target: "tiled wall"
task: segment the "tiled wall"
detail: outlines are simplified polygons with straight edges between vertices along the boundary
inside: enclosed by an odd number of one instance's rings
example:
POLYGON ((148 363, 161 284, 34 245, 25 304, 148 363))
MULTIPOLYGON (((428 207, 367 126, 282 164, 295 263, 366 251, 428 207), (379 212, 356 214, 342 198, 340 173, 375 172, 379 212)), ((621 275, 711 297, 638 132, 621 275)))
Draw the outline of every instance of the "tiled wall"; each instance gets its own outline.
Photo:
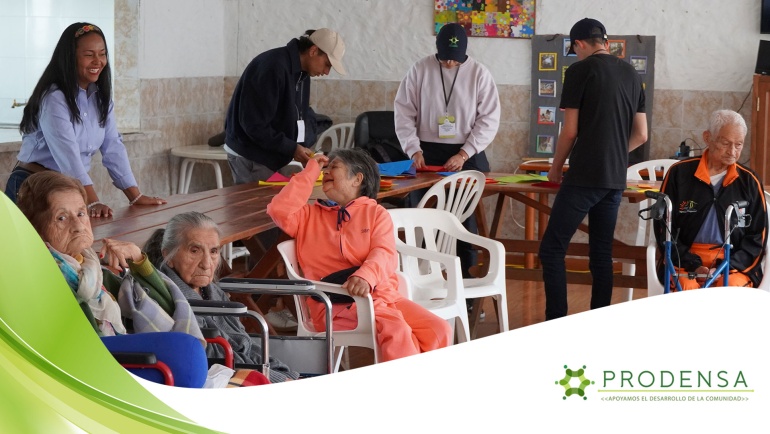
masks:
MULTIPOLYGON (((158 131, 163 139, 162 150, 166 152, 175 147, 206 144, 210 137, 223 131, 224 105, 222 96, 224 91, 224 81, 222 77, 197 77, 193 78, 159 79, 141 80, 141 131, 158 131)), ((196 166, 190 192, 216 187, 212 171, 205 166, 196 166)), ((170 191, 176 192, 179 162, 178 158, 169 156, 168 170, 170 177, 170 191)), ((222 167, 226 183, 231 183, 228 167, 222 167)))
MULTIPOLYGON (((701 134, 706 127, 709 113, 720 108, 739 110, 749 123, 751 114, 749 104, 743 104, 747 93, 700 91, 668 90, 657 89, 654 101, 650 147, 650 159, 670 158, 676 152, 680 142, 688 138, 696 141, 687 140, 687 144, 695 149, 703 145, 701 134)), ((330 116, 334 122, 353 122, 359 113, 369 110, 392 110, 398 82, 318 80, 313 83, 312 102, 315 111, 330 116)), ((501 101, 501 124, 496 138, 487 151, 492 171, 514 172, 524 157, 528 157, 530 86, 497 85, 501 101)), ((617 234, 629 234, 635 231, 637 206, 622 206, 617 234)), ((511 236, 516 231, 521 236, 519 224, 523 224, 523 206, 517 203, 509 205, 508 215, 513 216, 504 227, 503 236, 511 236)), ((747 137, 741 160, 747 162, 750 154, 750 137, 747 137)), ((490 198, 485 200, 490 218, 494 199, 490 198)))
MULTIPOLYGON (((197 77, 150 79, 140 79, 138 66, 139 40, 139 0, 114 0, 115 29, 122 29, 115 34, 114 53, 120 53, 115 57, 114 68, 116 114, 119 127, 123 133, 132 168, 142 191, 148 194, 167 196, 176 191, 179 159, 168 155, 172 147, 205 144, 209 137, 222 131, 225 112, 238 77, 197 77)), ((708 113, 719 108, 737 109, 750 122, 750 104, 745 93, 686 90, 657 89, 653 106, 650 158, 667 158, 673 154, 682 140, 689 138, 700 144, 708 113)), ((311 102, 316 112, 330 116, 335 123, 352 122, 359 113, 371 110, 392 110, 398 81, 335 80, 322 79, 313 81, 311 102)), ((530 88, 523 85, 498 85, 502 108, 500 129, 488 152, 493 171, 514 172, 525 156, 529 139, 530 88)), ((92 177, 101 200, 113 206, 123 206, 127 199, 113 186, 98 157, 93 160, 92 177)), ((16 159, 18 145, 0 145, 0 185, 4 185, 16 159)), ((511 203, 503 236, 521 236, 520 224, 523 220, 523 206, 511 203)), ((196 168, 190 191, 199 191, 216 187, 213 172, 206 166, 196 168)), ((637 225, 636 206, 623 205, 617 231, 621 239, 637 225)), ((228 165, 222 163, 225 186, 232 183, 228 165)), ((741 161, 747 161, 750 154, 750 138, 748 136, 741 161)), ((491 211, 492 200, 486 199, 485 206, 491 211)), ((688 139, 687 144, 695 148, 699 147, 688 139)))
MULTIPOLYGON (((167 197, 177 189, 179 159, 169 155, 170 148, 207 143, 208 138, 222 131, 224 115, 223 103, 224 81, 223 77, 198 77, 194 78, 159 79, 141 80, 134 100, 142 102, 136 113, 140 113, 140 129, 120 128, 132 168, 142 193, 167 197)), ((126 199, 122 192, 113 186, 106 169, 102 166, 100 155, 96 154, 92 160, 91 176, 101 201, 113 206, 125 206, 126 199)), ((5 144, 0 149, 0 185, 4 186, 16 160, 19 144, 5 144)), ((213 172, 205 166, 195 171, 196 179, 192 181, 191 192, 215 187, 213 172)), ((231 183, 229 171, 225 166, 223 172, 226 183, 231 183)))
MULTIPOLYGON (((147 193, 167 196, 176 191, 179 163, 179 158, 168 156, 172 147, 206 144, 208 138, 222 131, 224 115, 238 77, 196 77, 192 78, 140 79, 138 96, 141 133, 125 134, 124 138, 133 170, 142 190, 147 193)), ((686 138, 695 140, 698 146, 688 139, 687 144, 695 148, 702 145, 701 133, 705 129, 708 113, 719 108, 737 109, 750 122, 750 106, 745 93, 657 89, 653 110, 650 159, 668 158, 675 153, 680 142, 686 138)), ((352 122, 359 113, 372 110, 392 110, 398 81, 349 81, 321 79, 313 82, 311 102, 316 112, 330 116, 335 123, 352 122)), ((500 129, 494 142, 487 150, 493 171, 514 172, 525 156, 529 137, 529 86, 499 85, 502 109, 500 129)), ((120 207, 125 201, 123 194, 112 186, 106 171, 96 158, 92 175, 103 201, 120 207)), ((208 166, 197 166, 190 192, 215 188, 214 173, 208 166)), ((522 234, 518 223, 523 222, 523 207, 519 204, 508 205, 511 217, 504 229, 504 235, 522 234)), ((630 233, 636 224, 636 206, 622 206, 618 233, 630 233)), ((3 185, 15 161, 15 152, 0 153, 0 181, 3 185)), ((225 186, 232 183, 229 169, 223 161, 222 168, 225 186)), ((750 154, 750 137, 746 139, 742 161, 747 161, 750 154)), ((484 201, 489 209, 492 205, 492 199, 484 201)))

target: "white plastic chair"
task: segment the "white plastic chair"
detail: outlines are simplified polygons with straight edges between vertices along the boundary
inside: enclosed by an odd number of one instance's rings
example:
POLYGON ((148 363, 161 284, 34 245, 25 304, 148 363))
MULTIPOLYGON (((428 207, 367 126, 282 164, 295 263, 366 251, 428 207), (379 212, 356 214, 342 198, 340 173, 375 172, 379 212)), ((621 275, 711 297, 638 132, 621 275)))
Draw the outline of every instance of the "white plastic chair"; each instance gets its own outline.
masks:
POLYGON ((337 149, 345 149, 354 147, 354 133, 353 135, 355 124, 353 123, 341 123, 333 125, 322 133, 317 139, 314 150, 316 151, 322 151, 324 142, 328 140, 331 144, 330 151, 337 149))
MULTIPOLYGON (((486 181, 486 176, 481 172, 473 170, 465 170, 443 178, 429 189, 417 205, 417 208, 425 208, 435 197, 436 201, 435 208, 447 211, 456 216, 461 223, 474 213, 482 195, 486 181)), ((456 240, 446 233, 440 233, 436 241, 440 252, 455 255, 456 251, 456 240)))
MULTIPOLYGON (((372 296, 368 295, 366 297, 350 296, 354 299, 357 312, 358 324, 354 330, 334 330, 335 362, 335 372, 339 369, 343 351, 345 346, 354 346, 370 348, 374 351, 374 364, 380 360, 380 350, 377 344, 372 296)), ((297 336, 324 336, 326 332, 318 331, 313 324, 307 304, 305 296, 293 296, 297 307, 298 325, 297 336)), ((289 280, 308 280, 301 276, 296 253, 296 245, 295 240, 288 240, 278 244, 277 248, 284 262, 289 280)), ((346 289, 342 289, 340 285, 316 281, 312 281, 317 289, 325 292, 351 296, 346 289)))
POLYGON ((466 299, 493 296, 498 304, 498 320, 502 332, 508 330, 508 320, 505 277, 505 251, 502 243, 468 232, 454 215, 445 210, 412 208, 388 209, 393 221, 397 249, 400 255, 401 269, 409 279, 412 293, 411 299, 444 319, 451 320, 458 330, 458 342, 467 341, 470 337, 466 299), (462 279, 459 257, 440 252, 436 241, 441 231, 453 238, 467 242, 487 250, 489 254, 489 265, 487 274, 480 278, 462 279), (421 267, 420 262, 428 265, 421 267))
MULTIPOLYGON (((418 204, 416 208, 424 208, 435 199, 435 208, 450 212, 463 222, 474 213, 482 196, 486 181, 486 176, 481 172, 473 170, 465 170, 444 178, 429 189, 418 204)), ((437 235, 436 241, 440 252, 449 254, 456 255, 456 240, 447 234, 442 232, 437 235)), ((474 310, 474 330, 480 319, 481 310, 479 302, 474 310)), ((501 306, 506 306, 503 293, 502 305, 497 297, 494 298, 496 310, 500 310, 501 306)), ((507 331, 507 321, 505 325, 500 324, 500 332, 507 331)), ((472 291, 466 290, 466 298, 477 298, 471 296, 472 291)))
MULTIPOLYGON (((641 162, 630 166, 627 170, 627 179, 632 180, 644 180, 641 171, 647 171, 649 181, 654 182, 659 180, 656 174, 656 170, 662 169, 664 177, 670 166, 679 161, 674 159, 659 159, 641 162)), ((635 246, 643 246, 650 243, 654 238, 652 231, 651 221, 639 218, 638 223, 636 237, 634 243, 635 246)), ((633 260, 621 260, 623 263, 622 270, 622 274, 632 276, 636 274, 636 266, 633 260)), ((652 202, 650 198, 639 202, 639 210, 649 207, 652 202)), ((627 301, 633 300, 633 288, 627 288, 627 301)))
MULTIPOLYGON (((344 149, 354 147, 354 123, 341 123, 333 125, 323 132, 317 139, 313 149, 314 152, 319 152, 323 150, 323 143, 328 140, 331 142, 330 152, 335 149, 344 149)), ((298 169, 297 171, 301 171, 303 167, 301 163, 295 160, 293 160, 288 164, 298 169)))
MULTIPOLYGON (((663 294, 664 288, 658 277, 656 267, 656 261, 657 245, 653 237, 647 248, 647 270, 648 292, 648 297, 663 294)), ((770 243, 766 243, 764 254, 762 261, 763 278, 757 288, 766 291, 770 292, 770 243)), ((770 203, 770 194, 766 190, 764 193, 766 203, 770 203)), ((766 213, 767 223, 767 228, 770 228, 770 212, 766 213)))
POLYGON ((646 253, 647 265, 647 285, 648 289, 647 296, 648 297, 664 294, 664 288, 658 277, 656 263, 657 245, 655 241, 653 241, 648 244, 646 253))

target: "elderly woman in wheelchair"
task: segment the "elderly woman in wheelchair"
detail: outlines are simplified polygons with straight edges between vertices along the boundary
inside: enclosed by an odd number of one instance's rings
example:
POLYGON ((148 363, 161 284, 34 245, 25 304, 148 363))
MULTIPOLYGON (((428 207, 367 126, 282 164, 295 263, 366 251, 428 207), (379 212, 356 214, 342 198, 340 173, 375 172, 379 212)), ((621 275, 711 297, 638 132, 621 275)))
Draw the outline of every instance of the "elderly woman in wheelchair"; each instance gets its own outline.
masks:
MULTIPOLYGON (((170 367, 177 385, 200 388, 205 381, 207 368, 203 349, 205 342, 187 301, 170 280, 158 272, 139 248, 131 243, 107 239, 98 253, 91 248, 94 240, 87 209, 85 190, 78 180, 54 171, 44 171, 32 175, 21 185, 17 205, 45 243, 89 322, 111 351, 151 352, 170 367), (178 332, 157 334, 148 339, 142 339, 136 336, 125 336, 129 332, 139 333, 159 330, 178 332), (126 270, 121 278, 102 265, 102 261, 113 270, 126 270)), ((159 374, 140 370, 134 372, 147 379, 159 382, 159 374)))
MULTIPOLYGON (((202 300, 229 301, 229 297, 220 287, 215 280, 221 264, 220 245, 220 233, 216 223, 206 215, 196 212, 188 212, 174 216, 168 223, 166 228, 155 231, 145 246, 151 261, 177 285, 187 300, 202 300)), ((236 365, 259 365, 263 363, 261 347, 257 339, 249 336, 239 318, 231 316, 218 316, 196 315, 197 321, 201 328, 216 329, 232 346, 236 365)), ((270 356, 270 381, 274 383, 297 379, 299 374, 281 361, 270 356)), ((249 382, 249 369, 239 369, 231 382, 242 381, 249 382)), ((220 358, 224 355, 220 346, 208 345, 207 354, 214 358, 220 358)))

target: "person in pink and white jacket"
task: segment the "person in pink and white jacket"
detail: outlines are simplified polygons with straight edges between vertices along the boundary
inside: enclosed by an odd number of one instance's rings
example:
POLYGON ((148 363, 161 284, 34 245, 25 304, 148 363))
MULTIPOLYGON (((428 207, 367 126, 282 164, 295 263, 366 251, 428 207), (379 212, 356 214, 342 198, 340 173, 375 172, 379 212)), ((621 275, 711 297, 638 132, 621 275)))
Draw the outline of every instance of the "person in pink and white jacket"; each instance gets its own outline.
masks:
MULTIPOLYGON (((443 26, 436 37, 436 53, 423 58, 414 64, 400 83, 394 102, 394 118, 396 134, 404 151, 419 169, 425 166, 442 166, 445 171, 454 172, 464 170, 491 171, 485 151, 491 144, 499 128, 501 108, 497 87, 491 73, 485 66, 466 54, 468 41, 466 28, 456 23, 450 23, 443 26)), ((465 242, 458 242, 457 254, 461 261, 463 277, 472 277, 470 269, 478 263, 476 250, 465 242)), ((463 224, 471 233, 478 233, 478 224, 473 214, 463 224)), ((410 193, 408 203, 412 206, 416 205, 428 189, 410 193)))

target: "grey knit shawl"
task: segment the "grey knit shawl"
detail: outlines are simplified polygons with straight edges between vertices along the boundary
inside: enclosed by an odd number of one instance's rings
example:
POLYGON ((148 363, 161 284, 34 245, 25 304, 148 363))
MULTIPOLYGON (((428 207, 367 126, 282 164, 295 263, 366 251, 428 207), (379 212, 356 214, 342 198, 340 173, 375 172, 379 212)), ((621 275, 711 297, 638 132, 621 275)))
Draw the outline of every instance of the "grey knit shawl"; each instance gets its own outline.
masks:
MULTIPOLYGON (((233 349, 236 364, 262 364, 260 339, 249 336, 238 317, 230 316, 205 316, 195 315, 200 328, 211 328, 219 330, 220 334, 230 343, 233 349)), ((271 383, 283 382, 289 379, 295 379, 299 378, 299 373, 292 370, 283 362, 270 356, 270 378, 271 383)), ((161 269, 179 288, 187 299, 203 300, 203 298, 181 279, 175 271, 164 264, 161 269)), ((210 300, 221 301, 229 301, 229 297, 216 283, 212 283, 203 289, 208 295, 210 300)), ((220 358, 224 357, 221 347, 217 345, 207 345, 207 353, 208 357, 220 358)))

